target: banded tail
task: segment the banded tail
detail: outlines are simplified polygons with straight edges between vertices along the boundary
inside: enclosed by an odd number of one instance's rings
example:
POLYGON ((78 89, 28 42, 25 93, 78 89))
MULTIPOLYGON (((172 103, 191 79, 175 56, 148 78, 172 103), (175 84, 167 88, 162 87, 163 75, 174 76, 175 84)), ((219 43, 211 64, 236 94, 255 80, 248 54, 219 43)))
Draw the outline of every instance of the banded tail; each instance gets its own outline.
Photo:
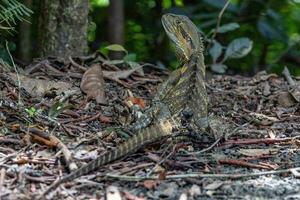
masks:
POLYGON ((94 160, 90 161, 89 163, 85 165, 73 172, 54 182, 40 197, 40 198, 47 194, 52 190, 56 188, 61 184, 75 179, 92 171, 102 166, 118 159, 132 152, 134 152, 146 144, 154 142, 169 135, 171 135, 173 127, 172 125, 173 123, 169 120, 163 120, 163 121, 141 130, 135 135, 114 149, 105 153, 105 154, 100 156, 94 160))

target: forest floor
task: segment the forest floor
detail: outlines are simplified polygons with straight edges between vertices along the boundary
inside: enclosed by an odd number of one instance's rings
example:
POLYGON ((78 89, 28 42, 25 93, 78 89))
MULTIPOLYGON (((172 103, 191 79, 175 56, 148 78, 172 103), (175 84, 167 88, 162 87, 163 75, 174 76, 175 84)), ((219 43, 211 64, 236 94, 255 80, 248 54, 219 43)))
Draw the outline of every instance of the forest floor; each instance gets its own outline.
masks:
MULTIPOLYGON (((200 143, 186 143, 174 144, 167 141, 146 147, 124 158, 106 165, 95 171, 62 185, 48 195, 46 199, 121 199, 132 200, 155 199, 300 199, 300 107, 300 77, 292 77, 287 74, 279 75, 261 72, 253 77, 214 75, 207 82, 207 91, 209 95, 209 112, 226 119, 234 128, 227 131, 222 140, 214 146, 214 141, 204 140, 200 143)), ((131 135, 118 127, 127 126, 135 120, 132 111, 132 103, 142 110, 149 106, 158 84, 168 75, 165 71, 151 65, 137 65, 135 70, 117 67, 114 62, 106 61, 99 56, 95 56, 65 61, 52 58, 36 61, 19 72, 18 76, 15 72, 1 71, 0 79, 0 199, 34 199, 59 177, 66 174, 116 146, 131 135), (87 90, 89 98, 80 91, 80 83, 87 66, 92 66, 97 71, 101 65, 106 83, 99 77, 94 77, 97 83, 90 83, 87 90), (91 98, 96 97, 98 103, 91 98)))

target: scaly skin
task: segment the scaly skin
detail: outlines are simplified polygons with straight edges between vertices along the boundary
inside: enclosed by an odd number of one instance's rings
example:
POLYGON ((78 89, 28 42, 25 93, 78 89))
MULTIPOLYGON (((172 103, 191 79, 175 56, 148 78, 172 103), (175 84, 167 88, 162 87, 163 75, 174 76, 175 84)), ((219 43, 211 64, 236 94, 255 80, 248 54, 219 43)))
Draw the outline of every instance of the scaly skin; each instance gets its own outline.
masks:
POLYGON ((159 88, 158 93, 154 98, 153 105, 150 109, 152 124, 148 127, 141 129, 138 133, 128 140, 111 151, 109 151, 73 172, 65 176, 52 184, 40 197, 41 198, 61 184, 75 179, 96 169, 102 166, 125 156, 137 150, 147 144, 159 140, 172 134, 172 129, 180 125, 180 115, 183 110, 191 111, 193 114, 193 121, 196 125, 199 119, 207 118, 207 96, 204 81, 205 69, 203 53, 203 46, 201 38, 198 33, 197 27, 186 17, 181 15, 166 14, 162 18, 162 22, 166 32, 170 39, 175 43, 179 58, 183 62, 183 67, 173 72, 165 83, 159 88))
POLYGON ((163 103, 168 106, 172 116, 179 114, 184 110, 193 113, 192 122, 200 128, 207 125, 207 109, 208 99, 206 90, 204 76, 205 78, 205 66, 203 53, 204 49, 201 35, 199 33, 197 28, 188 17, 182 15, 168 14, 162 16, 162 23, 168 36, 172 40, 175 45, 179 59, 183 62, 183 67, 178 69, 172 73, 170 77, 163 85, 158 94, 154 99, 163 103))

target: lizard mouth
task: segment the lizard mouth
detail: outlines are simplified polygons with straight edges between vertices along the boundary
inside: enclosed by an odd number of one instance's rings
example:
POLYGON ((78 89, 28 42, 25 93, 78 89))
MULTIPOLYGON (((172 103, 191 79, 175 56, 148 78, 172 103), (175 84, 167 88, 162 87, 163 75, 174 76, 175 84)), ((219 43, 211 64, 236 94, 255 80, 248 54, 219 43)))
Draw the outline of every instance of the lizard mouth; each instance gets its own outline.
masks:
POLYGON ((178 46, 180 46, 176 38, 177 38, 176 34, 178 32, 176 22, 175 22, 177 18, 176 15, 175 15, 168 13, 163 15, 161 20, 162 22, 163 28, 164 26, 165 31, 169 37, 172 41, 174 43, 178 46))
POLYGON ((190 54, 190 50, 187 47, 193 45, 189 39, 188 41, 189 36, 184 29, 183 24, 181 19, 180 21, 180 16, 182 17, 181 15, 177 15, 168 13, 163 15, 161 21, 166 33, 171 41, 175 44, 176 48, 176 53, 177 57, 181 60, 185 60, 189 59, 190 54))

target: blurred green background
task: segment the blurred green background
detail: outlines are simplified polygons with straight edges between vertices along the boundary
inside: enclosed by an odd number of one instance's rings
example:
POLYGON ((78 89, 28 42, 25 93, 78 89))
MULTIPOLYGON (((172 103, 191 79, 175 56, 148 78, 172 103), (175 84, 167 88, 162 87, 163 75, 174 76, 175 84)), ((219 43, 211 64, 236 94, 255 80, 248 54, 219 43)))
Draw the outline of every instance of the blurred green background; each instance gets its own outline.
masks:
MULTIPOLYGON (((235 22, 239 24, 239 28, 233 31, 227 32, 223 34, 219 34, 215 37, 221 44, 225 46, 234 39, 240 37, 247 37, 253 41, 253 48, 248 55, 240 59, 228 60, 225 64, 229 67, 225 73, 251 75, 262 70, 280 73, 285 64, 293 74, 300 74, 300 48, 299 41, 300 37, 299 33, 300 27, 300 1, 292 0, 231 0, 221 20, 221 25, 235 22)), ((186 15, 195 23, 202 32, 209 33, 216 25, 218 14, 224 5, 225 1, 220 0, 139 0, 124 0, 125 20, 125 42, 124 47, 130 52, 136 54, 136 61, 144 61, 154 63, 163 63, 168 67, 175 68, 177 63, 174 53, 169 47, 169 42, 163 30, 160 20, 161 15, 168 12, 186 15)), ((90 47, 92 51, 99 49, 103 51, 103 47, 108 45, 106 36, 107 32, 107 8, 109 4, 109 0, 90 0, 90 4, 91 10, 90 14, 93 26, 92 30, 89 34, 90 47)), ((212 63, 208 55, 206 63, 212 63)))
MULTIPOLYGON (((280 73, 286 65, 294 75, 300 75, 300 47, 299 43, 300 37, 299 33, 300 27, 300 0, 231 0, 222 17, 220 26, 223 31, 217 33, 216 38, 211 38, 216 27, 218 16, 226 1, 224 0, 122 0, 123 4, 124 19, 123 22, 124 32, 122 46, 129 52, 125 59, 132 61, 143 62, 149 62, 162 67, 173 69, 178 65, 178 63, 171 45, 163 29, 160 19, 164 13, 169 13, 182 14, 187 16, 194 22, 205 37, 206 41, 207 49, 205 53, 206 59, 206 63, 212 71, 220 73, 233 74, 238 74, 250 76, 262 70, 266 70, 270 72, 280 73), (241 37, 244 43, 239 43, 240 46, 250 51, 234 58, 228 59, 223 59, 226 54, 226 49, 235 40, 241 41, 241 37), (215 62, 220 64, 212 67, 215 62)), ((99 51, 108 55, 106 47, 111 44, 109 36, 114 34, 109 26, 109 19, 115 14, 109 10, 110 0, 89 0, 89 22, 88 31, 89 53, 99 51)), ((34 12, 29 21, 32 30, 30 36, 33 42, 29 45, 30 61, 37 56, 35 50, 37 44, 35 43, 37 36, 38 18, 40 10, 36 9, 39 1, 30 0, 24 1, 21 3, 32 2, 30 7, 34 12)), ((14 56, 21 63, 25 63, 21 58, 19 50, 23 40, 19 36, 22 32, 23 26, 19 25, 14 34, 5 36, 9 42, 9 47, 14 56)), ((2 42, 0 48, 0 56, 3 58, 8 57, 2 42)))

